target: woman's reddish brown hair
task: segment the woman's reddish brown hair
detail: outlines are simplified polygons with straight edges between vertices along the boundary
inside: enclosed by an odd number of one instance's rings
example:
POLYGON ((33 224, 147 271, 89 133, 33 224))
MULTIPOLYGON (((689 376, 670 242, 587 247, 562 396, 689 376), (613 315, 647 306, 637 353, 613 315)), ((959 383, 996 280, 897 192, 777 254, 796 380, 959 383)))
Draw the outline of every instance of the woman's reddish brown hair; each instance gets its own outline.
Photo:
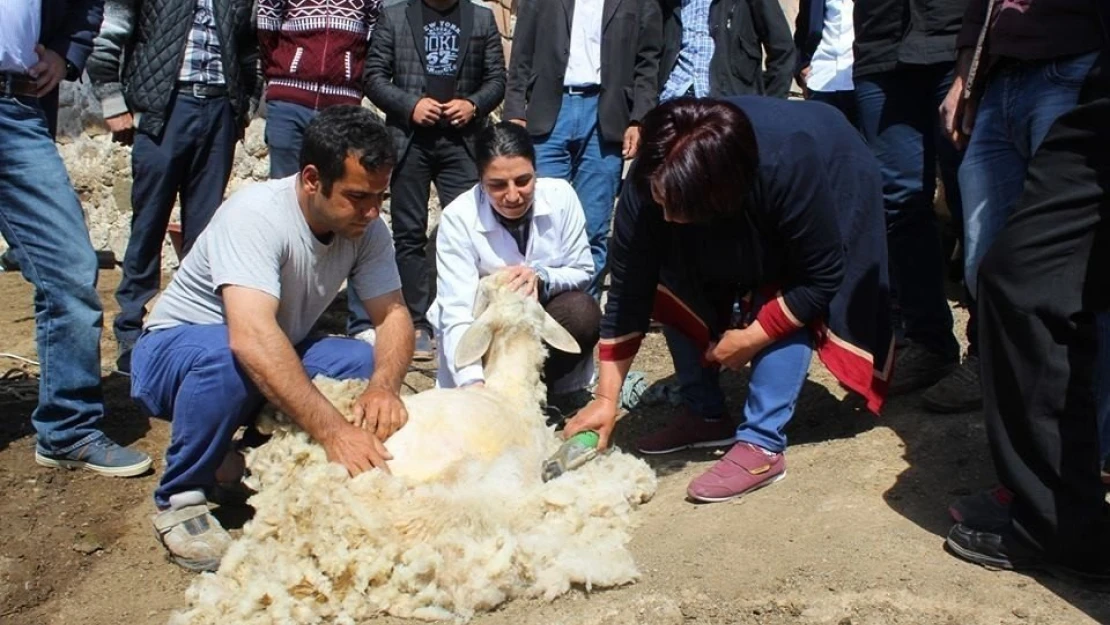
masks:
POLYGON ((667 215, 691 222, 707 222, 718 216, 734 215, 741 208, 753 181, 758 163, 758 149, 750 121, 740 108, 726 101, 689 98, 679 98, 663 103, 644 117, 641 132, 642 142, 634 179, 642 198, 651 198, 653 184, 660 194, 667 215))

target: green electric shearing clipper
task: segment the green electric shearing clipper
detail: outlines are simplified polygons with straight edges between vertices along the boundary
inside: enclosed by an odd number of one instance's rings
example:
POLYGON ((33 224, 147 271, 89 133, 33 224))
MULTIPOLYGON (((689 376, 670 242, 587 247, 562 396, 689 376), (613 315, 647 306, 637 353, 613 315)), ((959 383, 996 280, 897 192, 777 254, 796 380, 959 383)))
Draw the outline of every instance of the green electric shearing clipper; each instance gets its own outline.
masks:
POLYGON ((597 432, 588 430, 576 434, 565 441, 556 452, 542 466, 542 480, 547 482, 569 471, 576 469, 596 457, 598 453, 599 436, 597 432))

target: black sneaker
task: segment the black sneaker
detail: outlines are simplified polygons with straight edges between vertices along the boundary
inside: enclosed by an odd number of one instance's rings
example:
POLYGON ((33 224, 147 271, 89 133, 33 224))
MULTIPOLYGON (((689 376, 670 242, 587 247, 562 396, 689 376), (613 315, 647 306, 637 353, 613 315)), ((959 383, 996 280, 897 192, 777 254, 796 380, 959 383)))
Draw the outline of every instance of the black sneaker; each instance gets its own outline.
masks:
POLYGON ((949 532, 946 541, 946 546, 949 551, 963 560, 977 564, 991 570, 1002 570, 1022 572, 1043 571, 1063 580, 1081 585, 1096 592, 1110 592, 1110 566, 1100 561, 1099 568, 1094 570, 1080 569, 1048 560, 1043 554, 1020 538, 1009 528, 995 532, 974 530, 963 524, 955 524, 949 532))
POLYGON ((896 352, 895 357, 894 376, 888 392, 890 396, 905 394, 921 389, 930 387, 952 372, 958 363, 915 343, 911 343, 896 352))
POLYGON ((973 529, 961 523, 957 523, 950 530, 946 539, 946 546, 953 554, 962 559, 985 567, 992 570, 1030 571, 1043 569, 1045 563, 1034 548, 1028 545, 1008 528, 993 531, 973 529))
POLYGON ((1000 484, 993 488, 963 497, 952 503, 948 509, 950 517, 957 523, 976 530, 999 531, 1009 527, 1011 520, 1011 505, 1013 498, 1013 493, 1000 484))
POLYGON ((922 401, 925 408, 931 412, 942 414, 969 412, 982 409, 983 401, 980 374, 980 358, 969 354, 965 361, 937 383, 929 388, 922 396, 922 401))

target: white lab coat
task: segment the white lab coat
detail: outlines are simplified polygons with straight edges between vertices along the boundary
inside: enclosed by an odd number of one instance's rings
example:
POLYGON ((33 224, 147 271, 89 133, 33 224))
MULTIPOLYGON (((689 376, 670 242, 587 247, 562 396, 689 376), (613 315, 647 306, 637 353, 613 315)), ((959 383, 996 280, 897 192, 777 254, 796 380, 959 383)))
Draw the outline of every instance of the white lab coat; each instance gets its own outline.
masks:
MULTIPOLYGON (((454 354, 462 336, 474 320, 472 313, 480 278, 505 267, 523 264, 546 271, 548 292, 552 295, 569 290, 586 288, 595 273, 585 228, 584 211, 570 183, 560 179, 542 178, 536 181, 531 230, 525 254, 521 254, 514 239, 497 219, 486 195, 478 184, 458 197, 443 211, 436 240, 437 296, 430 308, 428 317, 436 333, 439 356, 437 387, 448 388, 484 381, 481 363, 458 369, 454 366, 454 354)), ((566 377, 560 387, 550 390, 560 393, 585 387, 593 373, 592 358, 588 363, 566 377)))

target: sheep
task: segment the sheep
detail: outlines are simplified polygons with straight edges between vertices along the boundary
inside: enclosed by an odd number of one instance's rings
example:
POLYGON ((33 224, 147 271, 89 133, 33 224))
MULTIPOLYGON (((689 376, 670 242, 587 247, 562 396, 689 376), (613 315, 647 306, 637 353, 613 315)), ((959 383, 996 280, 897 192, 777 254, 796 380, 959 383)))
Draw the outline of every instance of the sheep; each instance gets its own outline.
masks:
MULTIPOLYGON (((574 340, 533 300, 508 291, 500 273, 482 280, 473 324, 462 339, 456 359, 463 365, 485 356, 485 388, 434 389, 404 398, 411 420, 387 442, 392 474, 374 470, 350 479, 341 466, 327 463, 324 450, 281 415, 272 416, 273 440, 248 454, 256 514, 227 552, 217 573, 199 576, 187 592, 188 608, 171 616, 170 625, 302 623, 357 623, 381 614, 423 619, 464 621, 514 598, 535 597, 552 600, 576 585, 586 588, 618 586, 636 581, 639 573, 627 548, 636 509, 656 492, 655 474, 643 461, 616 450, 547 483, 541 481, 541 464, 562 442, 546 423, 542 410, 545 393, 540 374, 546 353, 540 337, 566 350, 574 340)), ((318 386, 348 419, 353 401, 365 381, 314 380, 318 386)))

